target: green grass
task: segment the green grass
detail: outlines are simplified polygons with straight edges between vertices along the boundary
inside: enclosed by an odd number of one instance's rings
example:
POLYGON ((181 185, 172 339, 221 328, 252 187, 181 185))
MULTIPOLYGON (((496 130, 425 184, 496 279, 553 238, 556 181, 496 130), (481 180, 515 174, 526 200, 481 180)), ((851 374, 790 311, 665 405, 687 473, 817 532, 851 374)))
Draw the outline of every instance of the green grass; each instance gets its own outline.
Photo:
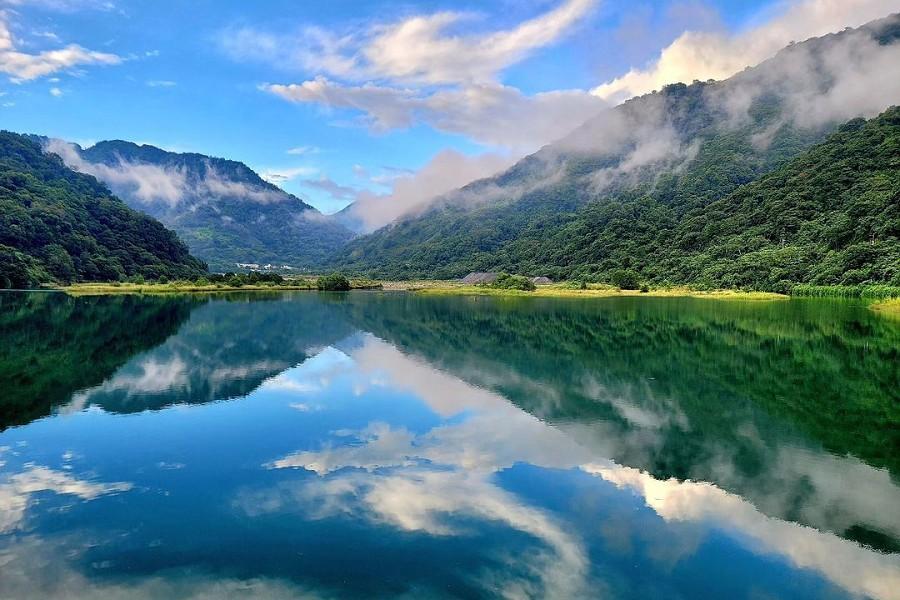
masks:
POLYGON ((423 295, 436 296, 470 295, 512 297, 594 298, 629 296, 648 297, 691 297, 715 299, 760 300, 776 300, 788 297, 777 293, 731 290, 712 290, 708 291, 696 290, 684 287, 655 288, 643 293, 637 290, 623 290, 613 286, 597 284, 590 284, 587 289, 580 289, 564 283, 540 286, 534 291, 526 291, 510 289, 501 289, 484 286, 461 285, 456 282, 430 282, 415 282, 408 287, 402 288, 396 281, 385 289, 404 289, 423 295))
POLYGON ((894 299, 877 302, 870 305, 871 309, 882 314, 893 317, 900 318, 900 298, 894 298, 894 299))
MULTIPOLYGON (((78 283, 59 288, 71 296, 130 294, 172 294, 195 293, 210 293, 234 291, 250 292, 257 291, 265 292, 282 291, 316 291, 316 280, 312 278, 290 279, 283 284, 263 283, 251 285, 231 286, 223 283, 198 285, 193 282, 150 283, 142 284, 112 282, 108 283, 78 283)), ((380 282, 367 279, 351 279, 351 289, 381 289, 380 282)))
POLYGON ((853 286, 831 285, 824 286, 814 285, 796 285, 791 290, 791 296, 814 297, 837 297, 848 298, 881 299, 900 298, 900 287, 881 284, 875 285, 857 285, 853 286))

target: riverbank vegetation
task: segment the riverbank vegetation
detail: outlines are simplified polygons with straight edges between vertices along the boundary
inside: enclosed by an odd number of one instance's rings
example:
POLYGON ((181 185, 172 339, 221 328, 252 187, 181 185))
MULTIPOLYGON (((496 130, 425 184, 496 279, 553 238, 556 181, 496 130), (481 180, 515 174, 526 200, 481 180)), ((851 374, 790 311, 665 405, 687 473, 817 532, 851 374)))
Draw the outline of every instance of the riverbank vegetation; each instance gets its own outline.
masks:
MULTIPOLYGON (((327 278, 305 277, 285 277, 272 273, 254 273, 244 274, 215 274, 193 280, 160 280, 153 282, 134 280, 123 282, 95 283, 76 283, 59 289, 73 296, 128 294, 163 294, 208 293, 232 291, 312 291, 332 288, 320 287, 320 280, 327 278)), ((362 278, 345 279, 348 287, 340 289, 381 289, 382 283, 362 278)))

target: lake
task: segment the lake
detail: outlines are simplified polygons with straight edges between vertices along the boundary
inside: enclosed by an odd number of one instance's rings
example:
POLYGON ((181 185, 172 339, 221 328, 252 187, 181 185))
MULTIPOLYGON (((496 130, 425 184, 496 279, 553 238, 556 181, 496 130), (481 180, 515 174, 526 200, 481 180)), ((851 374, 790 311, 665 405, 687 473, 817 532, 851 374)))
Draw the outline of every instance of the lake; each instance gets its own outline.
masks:
POLYGON ((114 296, 74 299, 58 293, 0 293, 0 598, 395 598, 900 598, 900 320, 879 316, 858 303, 811 299, 758 302, 679 298, 538 299, 422 296, 389 292, 300 293, 162 297, 114 296))

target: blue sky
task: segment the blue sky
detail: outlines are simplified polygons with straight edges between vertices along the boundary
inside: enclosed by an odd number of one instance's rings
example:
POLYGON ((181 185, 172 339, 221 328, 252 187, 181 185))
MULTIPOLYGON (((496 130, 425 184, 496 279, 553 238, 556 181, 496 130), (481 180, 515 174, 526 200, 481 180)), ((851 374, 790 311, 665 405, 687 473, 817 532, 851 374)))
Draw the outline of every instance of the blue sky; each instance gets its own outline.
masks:
POLYGON ((773 53, 791 37, 804 38, 900 9, 900 3, 889 0, 850 0, 840 3, 819 0, 775 1, 713 0, 632 1, 622 0, 367 1, 211 0, 0 0, 5 36, 0 35, 0 127, 86 143, 107 139, 123 139, 240 160, 328 213, 363 195, 391 197, 397 180, 431 166, 432 186, 460 185, 457 179, 482 175, 551 141, 606 105, 655 88, 668 79, 723 77, 773 53), (698 49, 725 63, 692 59, 698 49), (707 32, 703 41, 685 39, 685 32, 707 32), (635 68, 633 77, 608 85, 635 68), (674 60, 659 61, 668 49, 674 60))

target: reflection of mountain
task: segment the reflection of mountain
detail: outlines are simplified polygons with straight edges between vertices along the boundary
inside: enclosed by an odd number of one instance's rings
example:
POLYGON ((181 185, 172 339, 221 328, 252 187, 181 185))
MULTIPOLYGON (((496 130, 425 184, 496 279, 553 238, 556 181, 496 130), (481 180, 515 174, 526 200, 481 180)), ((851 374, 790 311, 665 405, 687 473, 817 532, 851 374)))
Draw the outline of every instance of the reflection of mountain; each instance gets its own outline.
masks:
POLYGON ((758 305, 650 299, 600 302, 495 302, 484 299, 428 299, 411 296, 378 301, 375 296, 346 306, 359 326, 475 385, 492 390, 622 464, 647 470, 657 478, 709 480, 750 500, 767 514, 811 524, 884 549, 897 549, 896 511, 878 514, 878 489, 893 497, 900 468, 900 439, 894 423, 900 421, 897 365, 900 327, 849 307, 827 306, 827 314, 816 313, 821 304, 758 305), (843 481, 838 490, 828 482, 843 481), (868 466, 888 467, 889 473, 868 466))
POLYGON ((196 301, 185 298, 167 299, 148 297, 124 296, 76 299, 62 294, 34 293, 5 293, 0 295, 0 430, 12 425, 22 424, 49 414, 52 407, 66 401, 75 390, 99 384, 132 356, 161 343, 185 321, 196 301))
POLYGON ((211 301, 194 311, 182 328, 161 345, 134 358, 101 384, 72 396, 72 408, 97 404, 109 412, 129 413, 187 403, 194 404, 245 396, 267 379, 305 360, 323 346, 334 343, 353 332, 344 321, 336 319, 331 305, 312 294, 262 296, 258 295, 230 295, 211 301))

